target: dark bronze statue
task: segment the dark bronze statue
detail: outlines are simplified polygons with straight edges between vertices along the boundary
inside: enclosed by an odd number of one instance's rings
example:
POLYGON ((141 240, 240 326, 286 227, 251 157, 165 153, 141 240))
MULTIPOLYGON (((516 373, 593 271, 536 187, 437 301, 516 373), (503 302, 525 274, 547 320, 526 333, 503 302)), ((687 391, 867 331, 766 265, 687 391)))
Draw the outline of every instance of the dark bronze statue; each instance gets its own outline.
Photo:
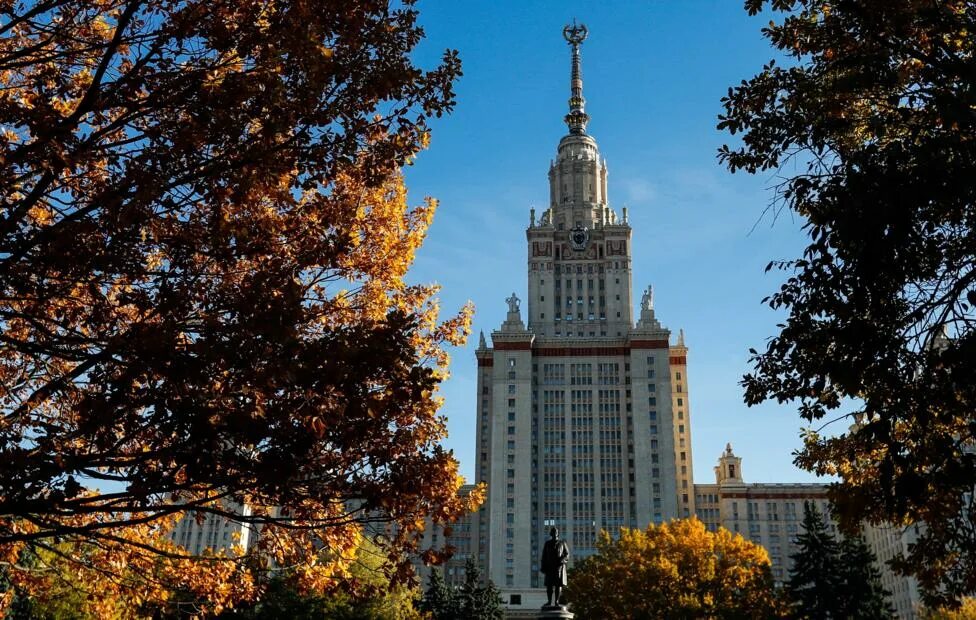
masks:
POLYGON ((565 541, 558 539, 558 529, 554 527, 550 531, 550 538, 543 547, 540 565, 541 570, 545 576, 545 583, 547 594, 547 606, 558 606, 559 602, 561 589, 567 585, 567 565, 569 557, 569 549, 565 541))

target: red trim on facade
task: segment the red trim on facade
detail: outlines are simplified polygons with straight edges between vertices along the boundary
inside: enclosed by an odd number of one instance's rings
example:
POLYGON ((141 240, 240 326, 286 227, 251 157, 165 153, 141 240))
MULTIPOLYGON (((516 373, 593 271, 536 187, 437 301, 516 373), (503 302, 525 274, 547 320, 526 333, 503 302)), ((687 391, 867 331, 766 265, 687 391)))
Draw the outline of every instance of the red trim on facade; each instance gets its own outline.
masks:
POLYGON ((668 340, 662 340, 632 340, 630 343, 630 348, 637 349, 650 349, 669 348, 669 344, 668 340))
POLYGON ((492 345, 494 350, 512 351, 513 350, 526 351, 531 350, 531 342, 527 341, 521 342, 496 342, 492 345))
POLYGON ((673 366, 677 365, 686 366, 687 364, 685 356, 669 356, 669 364, 673 366))
POLYGON ((537 348, 532 351, 534 357, 603 356, 610 356, 629 355, 631 350, 627 347, 549 347, 547 348, 537 348))
POLYGON ((784 493, 780 494, 774 493, 765 493, 761 492, 751 493, 720 492, 719 494, 721 499, 731 498, 729 499, 808 499, 813 498, 820 499, 826 497, 826 489, 819 491, 812 490, 805 493, 784 493))
MULTIPOLYGON (((566 357, 589 356, 625 356, 630 354, 632 350, 663 349, 669 348, 668 340, 635 340, 630 342, 629 346, 615 347, 537 347, 533 348, 529 341, 504 342, 495 342, 493 348, 497 351, 532 351, 534 357, 566 357)), ((671 358, 671 364, 685 365, 685 356, 671 358)))
POLYGON ((493 367, 493 359, 489 357, 487 358, 480 358, 479 356, 478 360, 478 367, 493 367))

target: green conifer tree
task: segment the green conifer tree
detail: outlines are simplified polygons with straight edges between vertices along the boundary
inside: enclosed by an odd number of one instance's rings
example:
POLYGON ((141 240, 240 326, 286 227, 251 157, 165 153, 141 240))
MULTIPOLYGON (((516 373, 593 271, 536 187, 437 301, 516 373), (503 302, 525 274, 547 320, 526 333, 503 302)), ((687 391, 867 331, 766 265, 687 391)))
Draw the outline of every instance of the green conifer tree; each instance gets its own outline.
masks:
POLYGON ((469 557, 466 562, 465 571, 465 582, 461 587, 458 595, 461 618, 476 620, 501 620, 505 617, 501 606, 501 601, 498 589, 490 579, 482 586, 481 573, 473 558, 469 557))
POLYGON ((841 588, 840 566, 841 562, 839 545, 827 526, 823 517, 812 503, 805 502, 803 528, 797 539, 799 550, 791 556, 793 564, 787 586, 787 590, 797 618, 807 618, 815 620, 844 617, 838 615, 839 611, 838 599, 841 588))
POLYGON ((860 535, 849 537, 845 537, 840 546, 840 595, 837 600, 841 608, 838 617, 870 620, 891 618, 895 614, 890 604, 890 593, 884 587, 881 581, 881 573, 877 565, 877 558, 860 535))
POLYGON ((428 586, 419 605, 420 610, 431 614, 433 620, 456 620, 461 616, 460 603, 458 596, 452 589, 447 586, 439 569, 435 567, 431 571, 428 586))

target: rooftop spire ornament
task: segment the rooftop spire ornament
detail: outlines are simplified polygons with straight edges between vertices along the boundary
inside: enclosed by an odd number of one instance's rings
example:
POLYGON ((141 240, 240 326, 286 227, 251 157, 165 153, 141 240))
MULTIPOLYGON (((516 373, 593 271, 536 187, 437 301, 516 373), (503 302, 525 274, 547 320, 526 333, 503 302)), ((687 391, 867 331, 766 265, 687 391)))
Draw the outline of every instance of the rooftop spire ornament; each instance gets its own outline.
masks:
POLYGON ((577 24, 574 18, 573 24, 564 26, 563 36, 572 47, 571 82, 571 96, 569 100, 569 113, 564 117, 571 134, 576 135, 584 135, 589 116, 585 112, 585 100, 583 96, 583 87, 581 67, 581 56, 580 47, 583 41, 587 38, 588 30, 584 24, 577 24))

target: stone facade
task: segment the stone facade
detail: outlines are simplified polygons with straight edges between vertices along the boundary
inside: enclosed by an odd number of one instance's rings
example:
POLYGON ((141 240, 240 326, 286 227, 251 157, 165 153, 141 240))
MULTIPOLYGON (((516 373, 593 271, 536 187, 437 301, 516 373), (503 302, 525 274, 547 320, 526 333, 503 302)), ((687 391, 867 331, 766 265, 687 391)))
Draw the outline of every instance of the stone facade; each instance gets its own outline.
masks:
MULTIPOLYGON (((822 514, 829 515, 829 506, 826 495, 827 487, 823 484, 746 483, 743 478, 742 459, 735 455, 729 444, 715 468, 716 484, 695 484, 697 515, 712 532, 720 526, 765 547, 770 555, 774 580, 781 584, 788 579, 791 566, 790 556, 797 550, 795 539, 802 526, 804 502, 812 502, 822 514)), ((833 533, 837 533, 836 525, 831 522, 829 526, 833 533)))
MULTIPOLYGON (((246 550, 258 540, 258 530, 252 525, 214 514, 207 514, 203 520, 198 522, 194 513, 190 512, 180 519, 168 535, 172 542, 183 547, 191 555, 200 555, 211 553, 230 552, 235 545, 246 550)), ((229 503, 224 508, 230 514, 239 514, 246 516, 250 514, 250 507, 229 503)))
MULTIPOLYGON (((715 467, 716 484, 695 484, 697 516, 712 532, 721 526, 765 547, 770 556, 773 576, 778 584, 787 582, 792 565, 791 556, 797 552, 796 536, 802 531, 804 502, 812 502, 821 514, 830 516, 830 509, 826 494, 827 484, 746 483, 743 478, 742 459, 735 455, 729 444, 715 467)), ((914 526, 902 529, 887 525, 877 526, 865 525, 863 535, 877 558, 883 585, 891 594, 890 601, 898 619, 912 620, 918 617, 919 593, 915 580, 894 573, 886 562, 905 550, 917 532, 914 526)), ((831 520, 827 527, 840 539, 836 524, 831 520)))
MULTIPOLYGON (((475 514, 469 514, 446 527, 434 525, 431 519, 427 519, 422 541, 422 547, 439 549, 445 547, 453 549, 453 556, 440 567, 425 566, 420 558, 416 558, 414 564, 421 589, 426 589, 431 570, 440 570, 447 586, 460 587, 465 580, 465 565, 472 552, 474 541, 475 514)), ((471 484, 460 487, 459 495, 464 498, 475 488, 471 484)))
POLYGON ((878 559, 883 585, 891 594, 890 602, 895 611, 896 617, 903 620, 912 620, 919 617, 919 613, 922 607, 918 585, 915 579, 897 574, 887 565, 888 561, 907 551, 907 546, 916 541, 919 526, 898 527, 888 524, 866 525, 863 532, 866 540, 878 559))

